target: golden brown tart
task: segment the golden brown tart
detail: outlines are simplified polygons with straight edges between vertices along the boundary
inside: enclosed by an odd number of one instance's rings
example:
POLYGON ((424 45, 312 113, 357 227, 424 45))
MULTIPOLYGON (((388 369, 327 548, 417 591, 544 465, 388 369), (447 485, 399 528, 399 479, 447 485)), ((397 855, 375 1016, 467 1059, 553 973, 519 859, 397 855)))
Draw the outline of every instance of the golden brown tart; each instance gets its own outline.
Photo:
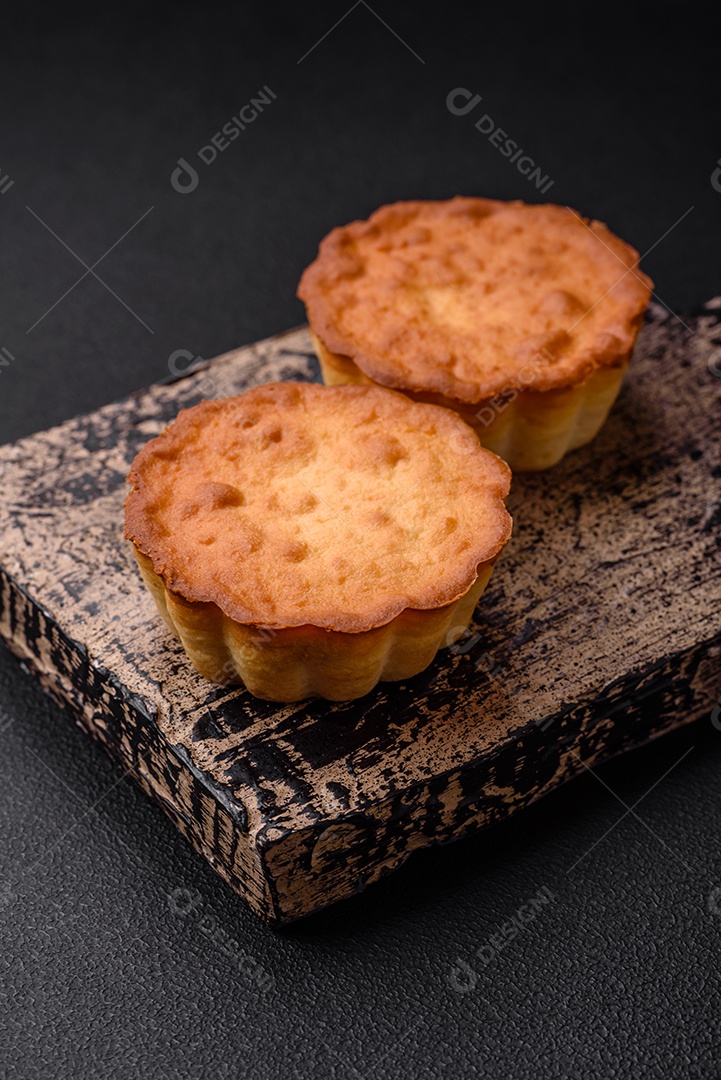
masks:
POLYGON ((460 197, 440 202, 402 202, 380 208, 367 219, 332 230, 320 245, 318 257, 304 272, 297 292, 305 304, 326 383, 373 383, 395 388, 415 399, 451 407, 478 431, 482 442, 519 470, 541 469, 556 463, 566 452, 590 441, 600 429, 619 391, 654 283, 638 269, 638 253, 597 221, 588 220, 566 207, 460 197))
POLYGON ((206 401, 181 413, 165 432, 145 445, 134 461, 128 479, 133 486, 126 503, 126 537, 132 542, 140 569, 160 610, 202 675, 217 682, 242 682, 255 696, 286 702, 314 696, 337 700, 359 697, 382 680, 403 680, 421 671, 467 624, 512 526, 504 502, 509 490, 510 471, 453 412, 377 387, 327 387, 301 383, 266 384, 233 398, 206 401))

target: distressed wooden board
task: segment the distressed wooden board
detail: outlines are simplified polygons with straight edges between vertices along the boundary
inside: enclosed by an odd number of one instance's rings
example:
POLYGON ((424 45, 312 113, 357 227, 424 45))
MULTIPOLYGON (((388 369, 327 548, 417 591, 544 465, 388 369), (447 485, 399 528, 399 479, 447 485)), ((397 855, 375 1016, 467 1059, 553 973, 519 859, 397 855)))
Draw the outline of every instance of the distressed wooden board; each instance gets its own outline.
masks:
POLYGON ((304 328, 212 360, 205 368, 0 450, 0 633, 55 697, 72 708, 80 724, 122 762, 226 881, 269 922, 289 921, 363 888, 402 862, 412 850, 485 827, 520 809, 595 762, 629 749, 710 711, 719 694, 721 629, 721 520, 720 379, 712 376, 707 361, 721 340, 721 301, 713 301, 686 328, 660 308, 653 308, 620 400, 598 440, 547 473, 515 478, 510 504, 516 528, 478 610, 472 631, 455 654, 444 650, 428 671, 404 684, 385 684, 360 702, 277 705, 257 701, 240 689, 215 687, 196 674, 158 618, 122 536, 124 477, 135 452, 183 407, 272 379, 316 379, 319 372, 304 328))

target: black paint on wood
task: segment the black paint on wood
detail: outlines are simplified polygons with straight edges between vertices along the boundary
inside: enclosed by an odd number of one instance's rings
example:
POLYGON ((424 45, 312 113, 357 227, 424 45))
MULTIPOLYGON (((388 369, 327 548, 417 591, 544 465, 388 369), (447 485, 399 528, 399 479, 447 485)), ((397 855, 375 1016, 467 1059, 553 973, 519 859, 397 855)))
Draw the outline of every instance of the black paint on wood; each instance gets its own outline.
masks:
POLYGON ((195 372, 0 450, 0 633, 58 701, 70 706, 81 725, 114 755, 228 883, 268 922, 288 921, 358 891, 403 861, 411 850, 495 823, 592 765, 710 712, 719 694, 718 656, 721 649, 721 453, 718 421, 721 385, 707 365, 719 334, 720 301, 715 301, 691 322, 691 334, 671 315, 653 308, 622 396, 598 439, 547 473, 514 478, 511 504, 515 536, 499 562, 470 632, 453 652, 444 650, 427 671, 404 684, 385 684, 359 702, 280 705, 257 701, 238 688, 216 687, 199 677, 158 618, 122 536, 124 477, 135 452, 183 407, 272 379, 316 379, 317 369, 305 328, 227 355, 195 372))

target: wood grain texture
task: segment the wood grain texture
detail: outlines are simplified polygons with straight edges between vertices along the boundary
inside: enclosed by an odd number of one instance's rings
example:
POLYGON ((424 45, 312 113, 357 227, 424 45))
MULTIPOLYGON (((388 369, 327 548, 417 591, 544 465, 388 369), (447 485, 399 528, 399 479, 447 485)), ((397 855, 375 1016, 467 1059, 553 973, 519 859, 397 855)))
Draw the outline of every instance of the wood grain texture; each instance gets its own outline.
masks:
POLYGON ((710 712, 720 690, 721 612, 721 381, 709 371, 708 360, 721 341, 721 301, 713 301, 685 329, 672 315, 653 307, 621 397, 600 437, 547 473, 515 477, 509 505, 516 527, 467 634, 422 674, 404 684, 386 684, 358 702, 281 705, 257 701, 240 689, 214 686, 196 673, 157 615, 123 536, 124 477, 137 449, 187 405, 273 379, 315 380, 319 373, 305 327, 223 356, 192 373, 0 450, 0 633, 55 697, 72 708, 80 724, 118 758, 225 880, 269 923, 291 920, 368 886, 417 849, 497 822, 597 762, 710 712))

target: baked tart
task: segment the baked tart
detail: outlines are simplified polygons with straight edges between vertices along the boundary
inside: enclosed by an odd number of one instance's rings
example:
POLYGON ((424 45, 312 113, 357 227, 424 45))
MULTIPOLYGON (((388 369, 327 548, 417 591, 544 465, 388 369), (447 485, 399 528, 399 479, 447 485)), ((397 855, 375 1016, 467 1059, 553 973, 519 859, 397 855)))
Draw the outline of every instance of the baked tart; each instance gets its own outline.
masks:
POLYGON ((256 697, 292 702, 313 696, 336 700, 357 698, 383 680, 402 680, 419 673, 466 626, 512 528, 504 502, 510 486, 510 471, 451 410, 413 402, 399 393, 377 387, 279 383, 256 387, 234 398, 206 401, 181 413, 162 434, 144 445, 127 476, 133 487, 125 503, 125 536, 131 541, 143 577, 159 609, 200 674, 218 683, 243 683, 256 697))
POLYGON ((566 207, 458 197, 449 200, 402 202, 379 208, 369 219, 333 229, 320 245, 318 257, 303 273, 297 294, 304 302, 326 384, 373 383, 400 390, 415 400, 452 407, 478 432, 482 442, 517 470, 539 470, 555 464, 569 451, 590 441, 601 428, 619 391, 654 283, 638 269, 638 253, 597 221, 588 220, 566 207))

